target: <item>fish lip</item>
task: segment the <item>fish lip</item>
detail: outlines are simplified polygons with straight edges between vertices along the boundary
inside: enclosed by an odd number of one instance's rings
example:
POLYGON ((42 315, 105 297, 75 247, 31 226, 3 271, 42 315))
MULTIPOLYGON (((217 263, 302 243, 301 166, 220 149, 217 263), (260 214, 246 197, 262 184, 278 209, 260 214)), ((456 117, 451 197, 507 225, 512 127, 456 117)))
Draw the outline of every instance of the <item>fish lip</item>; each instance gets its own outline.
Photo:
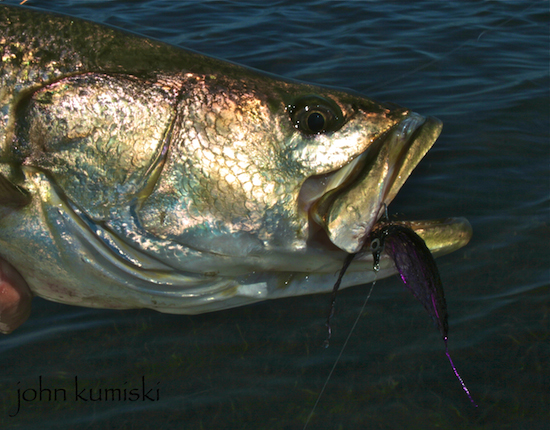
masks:
POLYGON ((473 230, 471 225, 467 219, 463 217, 455 217, 453 218, 447 218, 432 220, 406 221, 406 225, 415 231, 424 241, 434 256, 439 256, 447 254, 459 249, 468 244, 473 234, 473 230))
POLYGON ((335 172, 342 172, 339 185, 332 188, 313 203, 309 210, 311 231, 319 235, 311 221, 321 227, 327 236, 328 241, 336 247, 349 253, 355 253, 361 250, 370 232, 419 162, 436 141, 442 129, 441 121, 433 117, 425 117, 410 111, 407 116, 369 146, 366 150, 345 166, 335 172))
MULTIPOLYGON (((425 220, 403 220, 391 221, 391 224, 400 225, 411 229, 423 239, 426 245, 434 257, 442 256, 453 252, 463 247, 468 244, 473 234, 473 230, 471 225, 467 219, 463 217, 448 217, 439 219, 425 220)), ((370 250, 370 238, 366 239, 363 249, 355 257, 357 261, 368 260, 372 260, 372 254, 370 250)), ((388 221, 378 221, 373 228, 374 231, 378 225, 386 224, 388 221)))

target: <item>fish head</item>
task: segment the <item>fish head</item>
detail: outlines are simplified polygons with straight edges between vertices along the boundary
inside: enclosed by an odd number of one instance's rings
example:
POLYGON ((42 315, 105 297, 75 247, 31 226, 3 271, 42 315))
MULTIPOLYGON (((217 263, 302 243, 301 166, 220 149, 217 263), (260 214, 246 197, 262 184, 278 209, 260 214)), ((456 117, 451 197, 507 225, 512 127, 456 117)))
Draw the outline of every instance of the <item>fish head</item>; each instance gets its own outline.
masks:
POLYGON ((358 252, 374 224, 395 196, 415 166, 437 139, 442 123, 434 118, 425 118, 400 106, 378 103, 360 95, 334 89, 294 83, 249 78, 246 82, 199 76, 192 76, 193 87, 187 86, 187 98, 181 101, 167 160, 152 192, 144 197, 138 211, 141 223, 150 233, 182 243, 192 243, 195 248, 224 255, 245 256, 267 253, 306 254, 328 247, 346 252, 358 252))

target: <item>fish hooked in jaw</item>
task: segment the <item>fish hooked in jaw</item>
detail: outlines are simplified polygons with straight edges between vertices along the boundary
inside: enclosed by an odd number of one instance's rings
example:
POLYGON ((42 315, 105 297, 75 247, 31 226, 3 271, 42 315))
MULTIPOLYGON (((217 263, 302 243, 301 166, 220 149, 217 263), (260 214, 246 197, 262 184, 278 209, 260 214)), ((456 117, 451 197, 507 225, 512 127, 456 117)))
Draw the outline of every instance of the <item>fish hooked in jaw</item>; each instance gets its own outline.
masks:
MULTIPOLYGON (((334 284, 334 273, 350 253, 357 253, 342 283, 342 289, 397 273, 392 261, 383 252, 378 273, 372 270, 372 254, 365 251, 371 231, 413 170, 438 137, 442 123, 394 105, 380 103, 356 93, 288 80, 110 28, 65 16, 0 5, 0 49, 5 50, 0 75, 2 80, 0 127, 0 256, 22 274, 32 294, 54 301, 81 306, 118 309, 147 308, 175 314, 196 314, 240 306, 268 299, 329 292, 334 284), (89 34, 92 45, 80 37, 89 34), (44 36, 45 27, 55 29, 44 36)), ((429 221, 408 221, 406 225, 424 240, 434 257, 456 250, 467 243, 472 231, 464 218, 429 221)))

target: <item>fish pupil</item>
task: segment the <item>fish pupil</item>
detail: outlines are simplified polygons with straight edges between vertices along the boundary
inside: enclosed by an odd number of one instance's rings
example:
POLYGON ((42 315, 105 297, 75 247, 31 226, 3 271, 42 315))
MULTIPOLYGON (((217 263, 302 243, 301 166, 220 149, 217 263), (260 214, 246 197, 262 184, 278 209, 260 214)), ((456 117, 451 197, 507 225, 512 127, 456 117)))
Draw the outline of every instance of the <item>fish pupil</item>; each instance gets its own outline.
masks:
POLYGON ((321 113, 317 112, 313 112, 308 116, 307 120, 307 124, 309 129, 314 133, 318 133, 324 130, 325 124, 325 119, 323 115, 321 113))

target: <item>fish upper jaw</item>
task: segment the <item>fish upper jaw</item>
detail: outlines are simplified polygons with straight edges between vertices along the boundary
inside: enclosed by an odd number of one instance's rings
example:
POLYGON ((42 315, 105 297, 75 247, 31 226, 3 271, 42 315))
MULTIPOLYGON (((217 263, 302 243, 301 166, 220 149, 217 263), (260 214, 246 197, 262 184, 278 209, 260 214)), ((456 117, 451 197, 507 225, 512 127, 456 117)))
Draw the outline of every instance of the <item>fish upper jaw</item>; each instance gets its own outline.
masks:
MULTIPOLYGON (((442 129, 442 121, 432 117, 425 118, 418 114, 412 112, 375 141, 361 154, 345 166, 323 178, 325 190, 320 197, 309 205, 309 220, 321 227, 331 243, 338 248, 349 253, 358 252, 363 246, 368 235, 379 218, 383 215, 385 208, 393 199, 413 170, 434 143, 442 129)), ((319 231, 312 226, 311 232, 319 231)))

